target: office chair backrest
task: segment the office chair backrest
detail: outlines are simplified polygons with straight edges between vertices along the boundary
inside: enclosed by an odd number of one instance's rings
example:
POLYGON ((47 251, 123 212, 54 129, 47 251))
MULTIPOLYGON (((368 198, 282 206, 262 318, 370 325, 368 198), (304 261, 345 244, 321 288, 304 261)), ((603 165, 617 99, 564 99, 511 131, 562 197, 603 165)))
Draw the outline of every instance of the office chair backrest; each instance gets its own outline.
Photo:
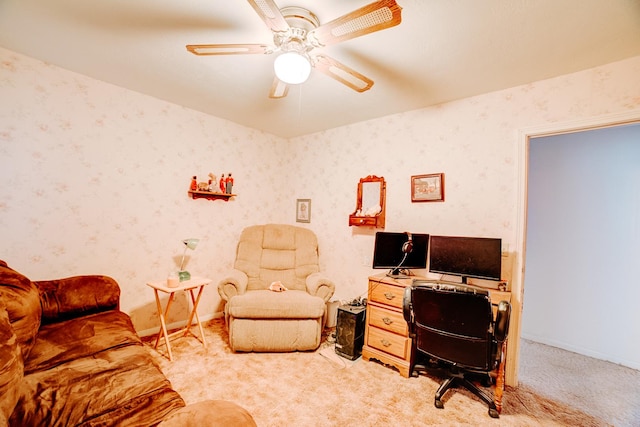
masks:
POLYGON ((494 350, 492 305, 488 291, 476 289, 460 285, 437 284, 416 282, 405 289, 405 318, 407 314, 407 304, 410 308, 416 343, 416 349, 428 355, 461 367, 486 371, 491 369, 493 363, 492 356, 494 350))

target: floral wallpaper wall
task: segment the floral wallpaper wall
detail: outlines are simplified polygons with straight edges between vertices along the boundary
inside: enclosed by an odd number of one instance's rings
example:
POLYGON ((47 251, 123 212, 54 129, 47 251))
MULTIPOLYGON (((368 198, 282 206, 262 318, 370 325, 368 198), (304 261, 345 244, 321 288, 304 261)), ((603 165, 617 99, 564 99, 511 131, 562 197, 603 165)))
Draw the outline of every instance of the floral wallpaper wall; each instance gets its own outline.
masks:
POLYGON ((587 118, 640 109, 640 56, 626 60, 576 73, 423 109, 385 117, 294 139, 294 158, 290 164, 298 164, 304 172, 298 174, 296 192, 299 196, 312 199, 312 227, 319 230, 322 254, 330 274, 337 277, 340 298, 349 299, 366 294, 366 277, 370 274, 375 230, 347 227, 347 217, 355 208, 357 181, 367 175, 383 176, 387 183, 386 231, 463 235, 503 238, 503 251, 511 255, 505 264, 506 269, 521 249, 517 247, 518 205, 518 178, 521 172, 518 155, 518 130, 554 123, 570 122, 587 118), (410 176, 430 173, 445 173, 445 202, 411 203, 410 176))
MULTIPOLYGON (((182 255, 182 239, 192 236, 202 239, 195 251, 189 251, 188 270, 218 280, 233 263, 236 239, 245 225, 272 222, 292 223, 313 229, 319 237, 322 269, 336 281, 336 299, 347 300, 365 294, 371 262, 375 230, 348 226, 348 215, 355 210, 357 180, 368 175, 384 176, 387 183, 387 231, 400 231, 502 237, 505 251, 515 253, 517 223, 518 131, 523 128, 640 108, 640 56, 573 74, 428 108, 412 111, 286 140, 82 76, 0 48, 0 258, 34 280, 95 273, 112 275, 123 288, 122 308, 131 315, 139 332, 158 327, 153 296, 145 281, 164 279, 182 255), (188 199, 186 193, 191 175, 204 179, 208 173, 234 173, 236 198, 229 202, 188 199), (410 203, 410 175, 445 173, 445 202, 410 203), (311 223, 295 223, 295 211, 297 198, 311 199, 311 223)), ((201 316, 218 315, 222 307, 214 285, 206 289, 200 308, 201 316)), ((183 316, 187 301, 181 300, 175 317, 183 316)))
MULTIPOLYGON (((175 270, 183 251, 182 239, 194 237, 201 239, 196 251, 188 251, 188 271, 218 280, 232 264, 238 235, 243 226, 259 222, 278 222, 287 219, 285 207, 291 196, 282 187, 276 170, 282 166, 280 153, 286 149, 287 141, 213 117, 61 69, 0 48, 0 236, 0 258, 33 280, 50 279, 80 274, 105 274, 114 277, 122 287, 121 309, 131 314, 135 325, 141 331, 158 325, 152 290, 145 283, 151 280, 165 280, 169 271, 175 270), (188 199, 187 192, 192 175, 205 182, 211 172, 219 177, 230 172, 234 175, 236 198, 228 202, 188 199)), ((203 293, 201 315, 210 316, 220 311, 220 299, 214 285, 203 293)), ((173 311, 175 319, 185 319, 186 300, 183 296, 173 311)))

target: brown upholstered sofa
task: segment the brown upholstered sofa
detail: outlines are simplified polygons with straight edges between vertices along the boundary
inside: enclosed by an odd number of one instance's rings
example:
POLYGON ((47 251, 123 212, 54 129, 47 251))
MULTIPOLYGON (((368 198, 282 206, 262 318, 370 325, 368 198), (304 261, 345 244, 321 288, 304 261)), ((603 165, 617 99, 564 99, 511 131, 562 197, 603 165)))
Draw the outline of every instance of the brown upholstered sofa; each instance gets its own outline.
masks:
POLYGON ((319 346, 326 317, 326 303, 334 295, 335 284, 320 272, 317 237, 310 229, 284 224, 267 224, 247 227, 242 232, 238 243, 234 268, 218 284, 219 294, 225 302, 225 316, 231 350, 242 352, 279 352, 316 350, 319 346), (280 282, 287 290, 283 292, 274 292, 269 288, 273 282, 280 282))
POLYGON ((0 426, 153 426, 186 405, 158 367, 134 330, 129 316, 119 310, 120 288, 114 280, 105 276, 80 276, 58 280, 34 282, 8 267, 4 261, 0 261, 0 426))

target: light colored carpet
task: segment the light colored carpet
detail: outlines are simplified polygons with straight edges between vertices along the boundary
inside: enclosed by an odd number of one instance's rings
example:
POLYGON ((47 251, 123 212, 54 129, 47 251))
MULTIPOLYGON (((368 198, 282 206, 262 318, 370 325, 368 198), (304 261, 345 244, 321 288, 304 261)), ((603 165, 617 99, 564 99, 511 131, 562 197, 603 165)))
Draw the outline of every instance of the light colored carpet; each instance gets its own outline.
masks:
POLYGON ((533 390, 539 395, 578 408, 582 411, 611 425, 623 427, 640 427, 640 371, 616 364, 582 355, 554 347, 526 340, 521 340, 521 360, 519 374, 521 384, 533 390))
POLYGON ((214 319, 206 324, 205 334, 208 345, 206 349, 193 337, 172 339, 174 361, 170 362, 164 355, 164 345, 157 351, 152 349, 153 340, 149 336, 145 342, 173 386, 189 404, 208 399, 229 400, 246 408, 260 427, 280 426, 323 427, 348 426, 602 426, 610 425, 623 426, 639 425, 640 413, 637 393, 621 407, 618 393, 629 394, 628 388, 622 384, 612 393, 602 385, 615 380, 604 373, 604 378, 589 377, 588 372, 593 368, 569 362, 572 375, 586 377, 587 398, 564 391, 556 376, 544 367, 551 359, 556 360, 558 355, 547 355, 545 346, 527 343, 522 352, 534 354, 534 363, 523 355, 522 360, 527 367, 521 370, 521 385, 516 388, 507 387, 504 395, 502 412, 499 419, 490 419, 486 405, 466 390, 458 389, 445 394, 445 409, 434 408, 433 401, 440 379, 434 377, 404 378, 395 370, 374 362, 333 359, 326 349, 331 345, 325 341, 317 352, 273 353, 231 353, 222 319, 214 319), (616 408, 613 412, 602 413, 597 406, 616 408))

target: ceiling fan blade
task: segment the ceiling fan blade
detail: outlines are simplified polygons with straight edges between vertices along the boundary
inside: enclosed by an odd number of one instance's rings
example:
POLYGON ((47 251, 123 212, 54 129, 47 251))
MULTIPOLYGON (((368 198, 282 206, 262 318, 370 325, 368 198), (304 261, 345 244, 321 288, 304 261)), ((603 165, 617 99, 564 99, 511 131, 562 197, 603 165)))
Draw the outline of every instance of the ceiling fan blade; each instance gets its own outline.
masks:
POLYGON ((331 77, 358 92, 363 92, 368 90, 373 86, 374 82, 370 79, 358 72, 352 69, 332 58, 322 55, 318 55, 314 57, 315 61, 314 67, 323 73, 331 77))
POLYGON ((275 77, 270 90, 269 97, 276 99, 285 97, 288 94, 289 86, 285 83, 281 81, 276 77, 275 77))
POLYGON ((337 43, 398 25, 401 21, 401 12, 402 8, 397 4, 395 0, 380 0, 358 9, 341 17, 327 23, 309 32, 307 39, 320 46, 324 46, 337 43))
POLYGON ((270 48, 268 45, 260 44, 206 44, 202 45, 186 45, 187 50, 197 55, 218 55, 241 54, 270 53, 270 48))
POLYGON ((261 18, 266 24, 270 30, 277 32, 285 32, 291 28, 284 18, 278 7, 273 0, 248 0, 251 5, 261 18))

